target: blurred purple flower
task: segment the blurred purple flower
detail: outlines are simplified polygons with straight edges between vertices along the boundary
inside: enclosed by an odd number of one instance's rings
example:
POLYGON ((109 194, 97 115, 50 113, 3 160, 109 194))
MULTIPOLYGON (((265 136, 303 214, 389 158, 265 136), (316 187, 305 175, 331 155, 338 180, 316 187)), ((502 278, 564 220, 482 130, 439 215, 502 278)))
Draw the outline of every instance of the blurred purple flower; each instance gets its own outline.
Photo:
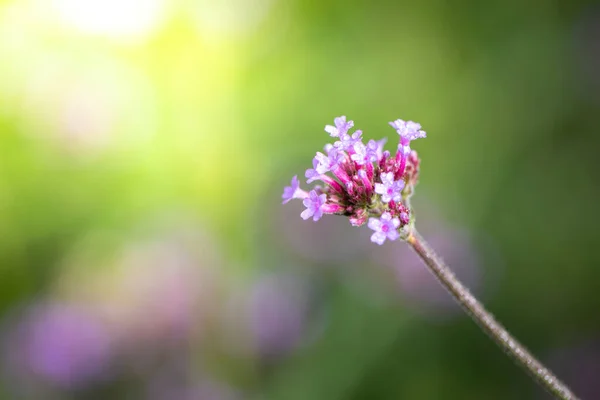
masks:
POLYGON ((249 302, 252 333, 257 347, 260 353, 265 356, 275 356, 284 354, 294 349, 300 342, 306 330, 308 307, 308 294, 305 284, 297 277, 289 275, 274 275, 264 277, 258 280, 254 285, 251 292, 249 302))
POLYGON ((111 357, 112 349, 111 337, 105 326, 87 310, 68 305, 52 304, 37 307, 28 311, 9 334, 6 349, 10 368, 24 379, 35 379, 65 389, 79 387, 105 378, 111 357))

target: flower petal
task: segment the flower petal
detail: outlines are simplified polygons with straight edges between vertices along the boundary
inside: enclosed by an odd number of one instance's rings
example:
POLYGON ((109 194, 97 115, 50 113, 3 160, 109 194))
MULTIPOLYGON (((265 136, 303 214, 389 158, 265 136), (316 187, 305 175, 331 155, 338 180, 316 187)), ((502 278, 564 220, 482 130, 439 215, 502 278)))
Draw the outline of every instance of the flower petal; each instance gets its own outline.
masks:
POLYGON ((309 208, 308 208, 302 212, 300 216, 305 220, 309 219, 313 214, 313 211, 309 208))
POLYGON ((373 230, 378 231, 380 230, 381 226, 381 222, 376 218, 370 218, 368 222, 368 227, 373 230))
POLYGON ((386 236, 384 233, 380 232, 376 232, 371 236, 371 240, 373 243, 377 243, 378 245, 382 245, 385 241, 386 240, 386 236))

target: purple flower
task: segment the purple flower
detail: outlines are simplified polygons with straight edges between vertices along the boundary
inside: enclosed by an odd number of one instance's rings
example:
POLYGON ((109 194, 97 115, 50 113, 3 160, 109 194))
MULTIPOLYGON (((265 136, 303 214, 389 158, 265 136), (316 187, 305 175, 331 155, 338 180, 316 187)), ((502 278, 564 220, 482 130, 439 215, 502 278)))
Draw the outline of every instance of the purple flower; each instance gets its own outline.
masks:
POLYGON ((327 125, 324 130, 331 135, 329 136, 336 137, 341 137, 347 133, 349 129, 354 126, 354 121, 346 121, 346 116, 341 116, 334 119, 335 126, 327 125))
POLYGON ((345 158, 345 154, 337 148, 331 146, 326 148, 328 165, 329 170, 333 171, 340 166, 343 162, 345 158))
POLYGON ((382 215, 380 219, 374 218, 370 218, 368 224, 369 228, 375 231, 371 237, 371 241, 380 245, 384 243, 386 239, 393 241, 397 239, 400 236, 397 230, 400 224, 399 218, 392 218, 391 214, 386 212, 382 215))
POLYGON ((387 138, 384 138, 376 142, 377 146, 377 161, 381 160, 382 156, 383 158, 384 147, 387 141, 387 138))
POLYGON ((398 119, 394 121, 389 123, 396 130, 400 137, 399 149, 402 148, 402 152, 406 157, 410 152, 410 142, 419 138, 426 138, 426 132, 421 129, 421 124, 411 121, 405 121, 401 119, 398 119))
POLYGON ((303 204, 307 209, 302 212, 301 217, 305 220, 313 216, 313 221, 318 221, 322 217, 323 213, 323 208, 327 199, 326 193, 320 195, 314 190, 312 190, 307 198, 305 198, 303 204))
POLYGON ((285 187, 282 196, 282 200, 283 198, 282 204, 286 204, 291 200, 297 198, 305 198, 307 195, 307 193, 299 188, 299 183, 297 175, 292 178, 291 182, 291 186, 285 187))
POLYGON ((340 136, 340 141, 337 141, 334 143, 335 147, 341 150, 346 151, 352 150, 355 144, 360 143, 362 139, 362 130, 357 130, 351 135, 346 133, 340 136))
POLYGON ((354 148, 355 154, 352 155, 351 158, 353 160, 359 165, 364 165, 368 163, 374 162, 378 160, 378 150, 379 146, 377 142, 371 139, 366 146, 361 142, 354 144, 354 148))
POLYGON ((323 174, 330 171, 331 169, 331 162, 328 156, 324 155, 323 153, 317 152, 316 157, 315 155, 315 160, 317 160, 317 166, 315 169, 319 174, 323 174))
POLYGON ((319 179, 321 175, 317 170, 319 167, 319 162, 316 156, 314 159, 313 157, 313 168, 311 169, 307 169, 305 173, 305 177, 308 178, 307 181, 308 185, 314 181, 319 179))
POLYGON ((315 180, 320 179, 322 175, 330 171, 336 170, 344 160, 344 154, 332 146, 326 146, 327 156, 321 152, 317 152, 315 157, 313 159, 313 168, 306 171, 305 176, 308 180, 307 183, 311 183, 315 180))
POLYGON ((400 202, 402 198, 402 194, 401 193, 404 188, 405 184, 403 180, 394 181, 394 175, 393 171, 388 173, 381 173, 381 179, 382 183, 375 183, 375 192, 381 195, 382 200, 384 203, 388 203, 392 200, 396 202, 400 202))

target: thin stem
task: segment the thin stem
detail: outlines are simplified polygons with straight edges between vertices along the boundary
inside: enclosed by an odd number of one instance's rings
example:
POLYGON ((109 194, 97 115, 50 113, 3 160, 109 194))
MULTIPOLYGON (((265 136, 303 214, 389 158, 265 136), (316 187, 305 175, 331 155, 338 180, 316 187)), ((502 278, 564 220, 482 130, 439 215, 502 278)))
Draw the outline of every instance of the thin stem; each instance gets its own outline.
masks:
POLYGON ((546 390, 558 399, 569 400, 579 400, 564 383, 563 383, 548 369, 540 362, 501 325, 483 306, 456 277, 446 264, 435 253, 414 229, 407 241, 426 264, 430 270, 466 311, 495 342, 524 369, 546 390))

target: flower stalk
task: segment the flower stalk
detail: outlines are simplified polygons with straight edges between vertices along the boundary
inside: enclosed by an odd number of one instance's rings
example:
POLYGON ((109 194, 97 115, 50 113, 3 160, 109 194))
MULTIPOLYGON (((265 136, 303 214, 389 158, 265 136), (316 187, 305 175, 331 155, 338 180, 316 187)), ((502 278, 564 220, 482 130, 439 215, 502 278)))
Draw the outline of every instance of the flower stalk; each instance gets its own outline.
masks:
POLYGON ((521 344, 496 320, 456 277, 449 267, 435 253, 414 228, 406 240, 440 282, 471 317, 516 363, 524 369, 547 391, 558 399, 565 400, 578 400, 575 394, 521 344))

